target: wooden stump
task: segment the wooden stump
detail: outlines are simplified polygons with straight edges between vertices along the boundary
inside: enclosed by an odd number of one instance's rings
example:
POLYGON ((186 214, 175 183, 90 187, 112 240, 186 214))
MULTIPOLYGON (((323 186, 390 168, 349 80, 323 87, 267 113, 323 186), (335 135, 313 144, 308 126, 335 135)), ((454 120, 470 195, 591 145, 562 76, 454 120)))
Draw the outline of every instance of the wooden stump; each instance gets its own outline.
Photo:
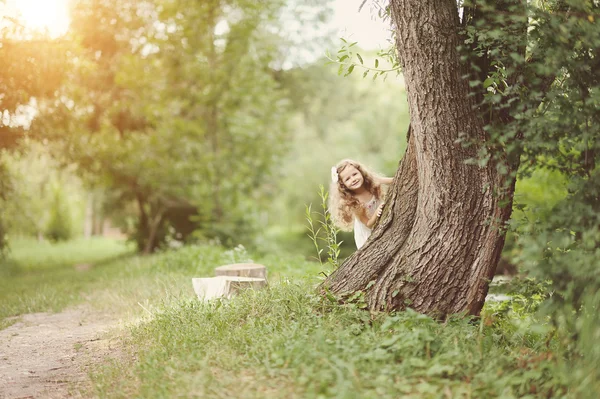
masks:
POLYGON ((247 277, 260 278, 266 280, 266 268, 264 265, 251 263, 241 263, 235 264, 226 265, 215 268, 215 276, 230 276, 247 277))
POLYGON ((216 276, 218 277, 204 278, 192 278, 192 282, 194 290, 199 299, 206 300, 217 298, 229 298, 236 293, 244 289, 259 289, 266 286, 266 280, 263 278, 234 276, 216 276))

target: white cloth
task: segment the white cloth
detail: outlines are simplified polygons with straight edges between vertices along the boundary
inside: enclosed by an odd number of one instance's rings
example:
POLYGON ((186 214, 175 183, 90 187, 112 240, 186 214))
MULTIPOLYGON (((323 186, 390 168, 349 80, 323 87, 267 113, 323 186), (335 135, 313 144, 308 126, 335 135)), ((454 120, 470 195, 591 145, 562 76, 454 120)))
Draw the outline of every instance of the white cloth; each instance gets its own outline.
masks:
MULTIPOLYGON (((354 235, 355 243, 358 249, 362 247, 370 235, 372 230, 363 223, 362 222, 357 215, 354 215, 354 235)), ((379 205, 381 201, 377 200, 374 195, 365 205, 366 214, 368 218, 372 217, 379 205)))
POLYGON ((362 223, 359 218, 355 216, 354 219, 354 235, 355 243, 358 249, 362 247, 370 235, 372 230, 362 223))

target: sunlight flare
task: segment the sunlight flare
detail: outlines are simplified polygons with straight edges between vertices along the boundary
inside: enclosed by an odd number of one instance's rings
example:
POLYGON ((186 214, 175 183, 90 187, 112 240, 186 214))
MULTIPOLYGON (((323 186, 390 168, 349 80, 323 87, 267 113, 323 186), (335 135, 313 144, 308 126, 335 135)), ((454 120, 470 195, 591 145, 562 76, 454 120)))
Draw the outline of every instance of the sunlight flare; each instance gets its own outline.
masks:
POLYGON ((47 31, 51 36, 56 37, 65 33, 68 29, 70 22, 68 7, 68 0, 19 0, 14 2, 24 24, 28 28, 38 30, 47 31))

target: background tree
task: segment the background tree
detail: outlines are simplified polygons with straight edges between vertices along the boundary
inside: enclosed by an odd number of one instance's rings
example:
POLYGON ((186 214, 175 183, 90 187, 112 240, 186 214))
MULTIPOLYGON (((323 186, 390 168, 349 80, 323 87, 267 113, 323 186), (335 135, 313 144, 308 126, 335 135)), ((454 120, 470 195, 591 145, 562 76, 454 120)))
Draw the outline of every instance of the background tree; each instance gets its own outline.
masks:
POLYGON ((285 6, 283 1, 274 1, 258 4, 242 1, 214 1, 201 3, 181 1, 115 2, 98 0, 75 2, 72 35, 80 40, 81 45, 68 84, 62 87, 60 100, 48 105, 47 112, 36 119, 36 125, 44 135, 64 141, 64 150, 92 184, 111 190, 112 208, 126 208, 132 201, 138 207, 134 233, 139 249, 149 253, 162 242, 170 225, 182 239, 193 231, 204 237, 243 241, 259 216, 260 203, 267 200, 270 170, 286 148, 288 105, 273 68, 281 63, 282 53, 279 15, 285 6))
POLYGON ((7 197, 3 203, 3 208, 7 230, 18 236, 31 236, 40 239, 52 237, 56 239, 68 239, 81 233, 83 224, 83 212, 86 196, 85 188, 73 167, 65 167, 61 164, 63 160, 46 144, 34 140, 27 139, 19 141, 19 147, 9 152, 5 151, 0 157, 0 161, 5 165, 6 176, 4 180, 10 187, 10 198, 7 197))

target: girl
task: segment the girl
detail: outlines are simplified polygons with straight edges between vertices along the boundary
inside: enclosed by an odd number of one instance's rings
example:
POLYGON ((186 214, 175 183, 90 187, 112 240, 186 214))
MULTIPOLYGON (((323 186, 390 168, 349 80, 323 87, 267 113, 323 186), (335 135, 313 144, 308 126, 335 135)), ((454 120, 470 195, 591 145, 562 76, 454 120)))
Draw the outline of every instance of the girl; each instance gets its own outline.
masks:
POLYGON ((384 193, 382 184, 390 185, 394 179, 379 176, 369 171, 365 166, 358 162, 346 159, 331 168, 332 180, 330 188, 329 211, 336 226, 342 230, 349 231, 354 227, 354 237, 357 248, 361 248, 371 233, 371 229, 382 213, 384 193))

